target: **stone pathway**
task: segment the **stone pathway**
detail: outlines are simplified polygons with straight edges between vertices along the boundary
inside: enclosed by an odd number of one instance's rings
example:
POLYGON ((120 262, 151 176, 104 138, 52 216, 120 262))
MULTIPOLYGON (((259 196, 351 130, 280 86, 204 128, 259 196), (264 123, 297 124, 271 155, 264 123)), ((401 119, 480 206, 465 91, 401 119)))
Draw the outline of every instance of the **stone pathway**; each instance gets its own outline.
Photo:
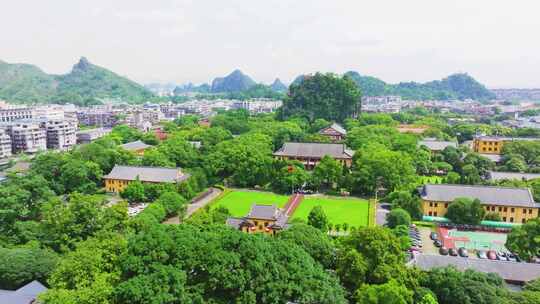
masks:
MULTIPOLYGON (((195 198, 188 206, 185 218, 188 218, 194 213, 201 208, 205 206, 222 193, 220 189, 215 188, 211 188, 201 197, 195 198)), ((170 218, 163 222, 165 224, 179 224, 180 220, 178 216, 170 218)))

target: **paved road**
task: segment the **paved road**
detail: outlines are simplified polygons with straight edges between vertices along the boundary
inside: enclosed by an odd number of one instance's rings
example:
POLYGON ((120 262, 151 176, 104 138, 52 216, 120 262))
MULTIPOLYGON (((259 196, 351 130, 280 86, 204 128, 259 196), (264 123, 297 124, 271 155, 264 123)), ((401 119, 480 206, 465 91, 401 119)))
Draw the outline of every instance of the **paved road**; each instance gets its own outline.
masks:
MULTIPOLYGON (((195 212, 199 209, 205 206, 210 202, 216 197, 221 194, 222 190, 215 188, 210 188, 211 193, 200 199, 189 204, 187 210, 185 218, 189 217, 195 212)), ((180 220, 178 216, 176 216, 166 220, 164 223, 167 224, 179 224, 180 220)))
POLYGON ((386 224, 386 216, 388 212, 389 214, 389 206, 391 206, 387 203, 378 203, 376 208, 376 224, 380 226, 382 226, 386 224), (382 207, 384 206, 385 208, 382 207))

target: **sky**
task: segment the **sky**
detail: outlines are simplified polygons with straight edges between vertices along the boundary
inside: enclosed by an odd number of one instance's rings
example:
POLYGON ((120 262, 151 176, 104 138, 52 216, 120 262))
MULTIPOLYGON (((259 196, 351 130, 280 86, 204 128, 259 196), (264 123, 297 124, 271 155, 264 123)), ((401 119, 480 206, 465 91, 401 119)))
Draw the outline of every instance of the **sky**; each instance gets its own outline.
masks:
POLYGON ((210 82, 213 78, 225 75, 238 68, 259 82, 269 83, 278 77, 288 84, 298 75, 319 71, 341 73, 352 70, 393 83, 401 81, 430 81, 458 72, 466 72, 489 87, 540 87, 540 0, 498 0, 287 0, 90 0, 86 1, 72 0, 0 0, 0 61, 33 63, 49 73, 66 74, 82 55, 90 61, 141 83, 159 82, 196 83, 210 82))

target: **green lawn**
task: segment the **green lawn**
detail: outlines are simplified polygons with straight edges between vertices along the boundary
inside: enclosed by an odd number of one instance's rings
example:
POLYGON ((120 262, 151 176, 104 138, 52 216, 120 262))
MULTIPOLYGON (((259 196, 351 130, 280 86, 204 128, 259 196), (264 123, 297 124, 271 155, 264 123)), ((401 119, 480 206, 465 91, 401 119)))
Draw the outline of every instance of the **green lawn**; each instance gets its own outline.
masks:
POLYGON ((363 227, 368 225, 369 203, 367 200, 349 198, 327 197, 315 197, 311 198, 307 198, 302 201, 291 218, 300 218, 307 220, 308 215, 312 208, 318 205, 322 206, 331 224, 341 224, 348 223, 348 226, 363 227))
POLYGON ((269 192, 241 191, 235 191, 233 190, 225 195, 212 206, 218 206, 222 205, 229 209, 229 210, 233 216, 238 217, 245 216, 249 211, 252 205, 255 203, 262 205, 270 205, 274 204, 281 208, 285 205, 289 198, 288 196, 280 195, 269 192))

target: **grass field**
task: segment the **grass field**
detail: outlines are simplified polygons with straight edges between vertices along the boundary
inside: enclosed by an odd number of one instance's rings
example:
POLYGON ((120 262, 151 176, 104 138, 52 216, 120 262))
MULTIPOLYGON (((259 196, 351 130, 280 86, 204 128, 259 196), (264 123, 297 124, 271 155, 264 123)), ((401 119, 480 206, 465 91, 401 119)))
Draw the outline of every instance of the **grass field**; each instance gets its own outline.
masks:
POLYGON ((255 203, 263 205, 270 205, 274 204, 281 208, 285 205, 289 198, 288 196, 280 195, 269 192, 243 191, 238 191, 234 190, 226 194, 212 206, 224 206, 229 209, 229 210, 233 216, 238 217, 245 216, 249 211, 252 205, 255 203))
POLYGON ((313 197, 309 198, 305 198, 300 204, 291 218, 299 218, 307 220, 308 215, 312 208, 318 205, 322 206, 331 224, 341 224, 348 223, 349 226, 362 227, 367 226, 368 224, 369 204, 367 200, 347 198, 319 197, 313 197))

